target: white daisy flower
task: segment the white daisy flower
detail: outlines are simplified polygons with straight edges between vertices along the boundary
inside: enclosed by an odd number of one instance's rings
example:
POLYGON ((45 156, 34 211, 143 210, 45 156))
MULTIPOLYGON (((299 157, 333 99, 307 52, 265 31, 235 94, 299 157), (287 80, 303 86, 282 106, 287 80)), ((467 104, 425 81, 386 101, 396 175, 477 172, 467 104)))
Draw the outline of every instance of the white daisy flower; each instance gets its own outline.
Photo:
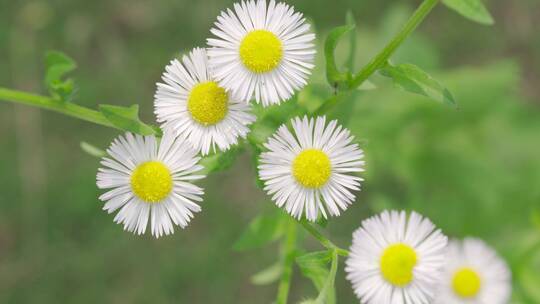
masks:
POLYGON ((223 151, 227 150, 238 142, 238 138, 245 138, 249 131, 248 125, 255 121, 255 116, 250 113, 250 106, 228 92, 216 82, 214 77, 209 69, 206 51, 200 48, 195 48, 188 56, 184 56, 181 63, 175 59, 168 65, 162 77, 163 83, 157 83, 157 91, 155 95, 155 112, 163 130, 173 130, 179 135, 184 137, 199 151, 204 155, 208 154, 216 146, 223 151))
POLYGON ((269 151, 260 154, 259 177, 266 184, 264 188, 278 207, 284 207, 294 218, 301 218, 304 213, 308 220, 314 221, 318 218, 319 212, 327 219, 327 213, 333 216, 340 216, 340 210, 345 210, 356 199, 353 190, 360 190, 360 183, 363 179, 351 174, 363 171, 363 152, 353 140, 350 131, 338 125, 335 120, 326 125, 326 117, 320 117, 316 119, 304 117, 303 119, 298 118, 292 119, 293 135, 286 126, 282 125, 274 135, 270 137, 265 146, 269 151))
POLYGON ((150 217, 151 234, 158 238, 163 235, 168 235, 174 232, 173 223, 183 228, 187 226, 194 214, 202 209, 196 202, 202 201, 203 189, 190 183, 190 181, 201 179, 204 175, 194 175, 203 168, 198 162, 200 158, 192 147, 166 131, 160 142, 153 136, 141 136, 128 133, 115 139, 107 151, 109 156, 102 159, 101 163, 103 167, 99 169, 97 176, 97 186, 101 189, 111 189, 99 198, 105 202, 103 209, 110 213, 120 209, 114 219, 115 222, 124 224, 124 229, 140 235, 144 233, 150 217))
POLYGON ((449 247, 443 276, 439 292, 435 303, 440 304, 508 304, 511 294, 511 273, 505 261, 500 258, 494 250, 487 245, 481 240, 473 238, 466 238, 463 242, 457 241, 451 241, 449 247))
POLYGON ((243 100, 248 101, 254 98, 265 106, 279 103, 290 98, 294 93, 306 85, 306 81, 312 70, 315 53, 314 40, 316 35, 309 32, 310 26, 300 13, 294 11, 293 7, 283 3, 277 3, 273 0, 267 4, 266 0, 252 0, 234 4, 234 12, 230 9, 222 12, 211 32, 217 37, 208 39, 210 64, 215 71, 220 84, 238 94, 243 100))
POLYGON ((346 261, 347 279, 351 281, 355 292, 362 303, 371 304, 426 304, 432 302, 444 262, 447 239, 434 225, 431 221, 414 212, 408 217, 405 211, 386 211, 363 221, 361 227, 354 232, 350 254, 346 261))

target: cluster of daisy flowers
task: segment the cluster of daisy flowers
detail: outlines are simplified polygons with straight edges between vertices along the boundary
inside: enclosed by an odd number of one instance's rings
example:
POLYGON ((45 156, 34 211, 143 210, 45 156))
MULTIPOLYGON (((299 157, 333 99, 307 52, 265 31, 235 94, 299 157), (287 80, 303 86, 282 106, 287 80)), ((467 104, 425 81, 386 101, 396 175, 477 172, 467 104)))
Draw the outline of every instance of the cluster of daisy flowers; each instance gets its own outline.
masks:
POLYGON ((353 239, 346 265, 347 278, 352 284, 355 292, 361 303, 372 304, 429 304, 508 304, 511 296, 511 272, 504 261, 497 253, 481 240, 473 238, 467 238, 462 241, 458 240, 447 241, 447 237, 428 219, 414 212, 409 215, 403 211, 385 211, 380 214, 364 220, 361 225, 353 234, 353 239))
MULTIPOLYGON (((108 149, 97 175, 97 187, 108 190, 99 198, 105 202, 103 209, 110 213, 117 212, 114 221, 123 225, 125 230, 142 235, 150 225, 151 234, 157 238, 174 233, 174 226, 186 227, 195 214, 201 211, 204 190, 194 183, 204 177, 200 163, 202 157, 220 151, 226 151, 246 138, 256 118, 251 112, 251 102, 260 103, 264 107, 278 104, 289 99, 307 84, 315 56, 314 35, 304 17, 287 4, 258 0, 241 2, 221 13, 211 31, 214 37, 207 40, 207 47, 194 49, 179 60, 174 59, 166 67, 155 94, 155 113, 163 133, 162 137, 126 134, 115 139, 108 149)), ((458 303, 507 303, 510 293, 510 272, 504 262, 481 240, 467 239, 463 242, 453 241, 447 247, 447 238, 427 219, 417 214, 393 211, 380 214, 364 221, 354 235, 346 270, 361 303, 385 304, 458 303)), ((314 221, 321 217, 338 216, 355 201, 355 191, 359 191, 362 178, 356 175, 364 170, 363 153, 352 134, 335 120, 329 122, 324 116, 310 117, 296 117, 279 127, 264 145, 266 150, 260 154, 258 171, 266 192, 278 207, 285 209, 294 218, 314 221)))

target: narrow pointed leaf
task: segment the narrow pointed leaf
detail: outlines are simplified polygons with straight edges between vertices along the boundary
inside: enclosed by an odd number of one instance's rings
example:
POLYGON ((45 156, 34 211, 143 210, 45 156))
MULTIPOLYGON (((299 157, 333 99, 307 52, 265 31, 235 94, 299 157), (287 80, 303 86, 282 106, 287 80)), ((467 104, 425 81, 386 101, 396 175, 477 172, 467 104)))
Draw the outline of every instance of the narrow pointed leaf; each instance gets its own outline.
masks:
POLYGON ((93 145, 86 142, 81 142, 80 145, 81 149, 88 154, 95 157, 104 157, 106 154, 107 153, 103 150, 98 148, 93 145))
POLYGON ((251 277, 251 282, 255 285, 267 285, 272 283, 278 280, 283 272, 283 267, 282 263, 278 262, 261 271, 257 273, 251 277))
POLYGON ((446 6, 462 15, 463 16, 471 20, 482 24, 489 25, 494 24, 494 20, 490 13, 484 5, 481 0, 443 0, 443 2, 446 6))
POLYGON ((415 65, 409 64, 401 64, 396 66, 388 65, 380 71, 381 74, 392 79, 395 85, 407 91, 426 96, 437 101, 454 106, 456 105, 455 101, 449 90, 444 87, 437 81, 428 74, 415 65))

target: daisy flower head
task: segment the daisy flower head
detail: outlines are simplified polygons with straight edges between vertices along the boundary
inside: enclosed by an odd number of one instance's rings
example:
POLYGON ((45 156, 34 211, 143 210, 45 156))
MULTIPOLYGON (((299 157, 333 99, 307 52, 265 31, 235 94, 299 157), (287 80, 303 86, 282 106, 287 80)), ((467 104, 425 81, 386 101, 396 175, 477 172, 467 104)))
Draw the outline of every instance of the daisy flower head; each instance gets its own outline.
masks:
POLYGON ((307 84, 307 80, 314 66, 315 47, 313 41, 316 35, 310 32, 310 26, 306 21, 301 13, 295 12, 292 7, 284 3, 277 3, 273 0, 268 3, 264 0, 250 0, 234 4, 234 10, 228 9, 220 14, 211 33, 217 37, 208 39, 210 64, 215 71, 216 76, 220 84, 236 93, 245 101, 249 101, 253 98, 265 106, 279 103, 290 98, 295 91, 299 90, 307 84))
POLYGON ((245 138, 249 130, 248 125, 255 121, 255 116, 250 113, 250 106, 226 90, 218 84, 209 68, 206 50, 199 48, 194 48, 189 55, 182 58, 182 63, 175 59, 166 67, 162 77, 163 83, 157 83, 157 90, 155 94, 155 111, 158 121, 164 130, 171 130, 184 137, 193 147, 204 155, 208 154, 217 147, 223 151, 228 150, 231 146, 236 144, 239 138, 245 138))
POLYGON ((170 132, 165 132, 160 142, 153 136, 141 136, 128 133, 115 139, 107 151, 108 156, 103 157, 100 168, 97 174, 97 188, 109 190, 99 197, 105 203, 103 209, 110 213, 120 209, 113 221, 123 224, 125 230, 141 235, 145 232, 150 218, 151 233, 157 238, 163 235, 168 235, 174 232, 173 224, 183 228, 187 226, 194 214, 202 209, 197 203, 202 201, 203 189, 190 182, 205 177, 195 174, 203 168, 198 162, 197 151, 170 132))
POLYGON ((432 302, 444 262, 447 239, 434 225, 431 221, 414 212, 409 216, 403 211, 385 211, 380 214, 367 219, 362 222, 361 227, 354 232, 350 254, 346 261, 347 279, 352 282, 355 293, 362 303, 371 304, 393 303, 408 304, 426 304, 432 302))
POLYGON ((467 238, 462 241, 455 240, 450 242, 443 276, 441 280, 440 288, 435 303, 440 304, 505 304, 509 302, 511 294, 511 273, 505 261, 500 258, 495 251, 481 240, 473 238, 467 238))
POLYGON ((360 190, 361 178, 352 174, 363 171, 363 151, 353 142, 354 138, 348 130, 339 125, 336 120, 332 121, 327 125, 325 116, 314 119, 305 117, 302 119, 298 117, 292 120, 293 133, 289 130, 285 124, 279 127, 276 133, 270 137, 265 147, 268 151, 260 154, 259 176, 265 185, 264 190, 270 195, 278 207, 282 207, 295 218, 301 218, 304 214, 309 221, 315 221, 321 213, 325 219, 328 213, 333 216, 339 216, 341 210, 345 210, 356 199, 352 191, 360 190))

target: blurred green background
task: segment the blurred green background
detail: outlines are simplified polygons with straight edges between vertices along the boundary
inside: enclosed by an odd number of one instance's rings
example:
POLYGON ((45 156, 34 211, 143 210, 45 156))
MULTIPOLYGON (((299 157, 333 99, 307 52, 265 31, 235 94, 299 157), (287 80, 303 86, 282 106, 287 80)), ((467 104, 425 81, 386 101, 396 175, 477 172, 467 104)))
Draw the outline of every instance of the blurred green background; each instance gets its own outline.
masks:
MULTIPOLYGON (((330 116, 338 118, 357 135, 367 155, 366 183, 356 202, 342 217, 330 220, 327 233, 341 247, 349 247, 352 231, 369 215, 387 208, 414 209, 429 217, 452 237, 479 236, 496 248, 512 267, 514 278, 514 303, 540 303, 540 78, 540 2, 536 0, 485 0, 497 23, 492 28, 476 24, 439 5, 395 55, 394 63, 415 63, 445 84, 453 93, 459 105, 459 110, 401 91, 379 76, 372 77, 378 89, 362 92, 342 103, 330 116)), ((203 181, 207 193, 202 210, 187 229, 158 240, 130 235, 112 222, 113 216, 102 211, 94 181, 99 161, 78 149, 81 140, 105 148, 118 132, 52 113, 0 102, 0 303, 271 303, 275 298, 276 286, 252 286, 249 276, 276 261, 277 246, 239 254, 230 248, 253 216, 273 206, 256 186, 249 153, 243 154, 234 166, 203 181)), ((93 108, 101 102, 123 105, 140 103, 144 121, 153 122, 152 103, 155 86, 166 63, 176 55, 195 46, 202 46, 218 13, 233 1, 203 0, 165 0, 155 1, 95 0, 24 1, 0 0, 0 85, 43 93, 43 53, 50 49, 62 50, 77 60, 80 68, 73 74, 79 86, 76 102, 93 108)), ((357 68, 375 54, 401 25, 420 1, 406 0, 290 0, 293 5, 314 22, 320 44, 330 28, 343 24, 346 11, 351 8, 358 24, 357 68)), ((309 281, 302 278, 296 268, 290 299, 292 304, 317 293, 309 281)), ((340 267, 337 284, 338 303, 358 303, 340 267)), ((324 85, 321 50, 313 82, 324 85)), ((324 95, 312 86, 298 98, 320 98, 324 95)), ((309 237, 304 238, 307 249, 321 248, 309 237)), ((346 42, 339 47, 344 59, 348 47, 346 42)))

